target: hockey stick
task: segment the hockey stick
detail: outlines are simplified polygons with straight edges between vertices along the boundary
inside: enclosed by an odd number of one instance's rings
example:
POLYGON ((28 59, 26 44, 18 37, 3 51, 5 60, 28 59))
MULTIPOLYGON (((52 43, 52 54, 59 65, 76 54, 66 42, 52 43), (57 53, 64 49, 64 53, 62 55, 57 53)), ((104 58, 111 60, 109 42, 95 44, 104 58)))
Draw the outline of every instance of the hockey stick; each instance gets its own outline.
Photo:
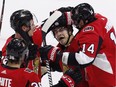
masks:
MULTIPOLYGON (((42 29, 47 35, 48 31, 48 30, 53 23, 62 15, 62 13, 58 11, 55 11, 47 20, 44 24, 42 28, 42 29)), ((50 87, 54 86, 53 85, 51 73, 49 64, 49 60, 46 60, 46 66, 48 75, 49 83, 50 87)), ((43 41, 43 46, 47 45, 46 42, 46 38, 44 38, 43 41)))
POLYGON ((5 0, 3 0, 2 9, 0 19, 0 33, 1 31, 2 23, 4 11, 5 4, 5 0))

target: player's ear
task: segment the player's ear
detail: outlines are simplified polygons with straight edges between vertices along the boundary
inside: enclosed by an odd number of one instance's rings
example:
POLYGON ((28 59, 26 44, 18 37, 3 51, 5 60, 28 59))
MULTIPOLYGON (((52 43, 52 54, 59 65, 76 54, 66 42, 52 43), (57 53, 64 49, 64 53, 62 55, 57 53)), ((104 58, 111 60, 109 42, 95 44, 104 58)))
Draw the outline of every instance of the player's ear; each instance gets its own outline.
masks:
POLYGON ((69 35, 72 35, 72 31, 69 31, 69 35))
POLYGON ((27 31, 27 27, 23 25, 22 28, 23 31, 27 31))

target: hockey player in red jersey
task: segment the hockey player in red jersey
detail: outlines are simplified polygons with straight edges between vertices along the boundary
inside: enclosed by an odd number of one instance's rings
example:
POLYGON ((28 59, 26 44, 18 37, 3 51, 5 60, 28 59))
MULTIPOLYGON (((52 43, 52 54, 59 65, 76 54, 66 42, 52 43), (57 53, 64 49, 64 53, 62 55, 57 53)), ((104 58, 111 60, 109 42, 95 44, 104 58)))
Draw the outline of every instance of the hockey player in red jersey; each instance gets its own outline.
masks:
MULTIPOLYGON (((70 11, 74 8, 69 6, 67 7, 62 7, 56 10, 62 12, 62 16, 60 17, 56 20, 48 31, 48 33, 51 29, 53 32, 53 34, 56 39, 59 43, 57 46, 57 47, 61 48, 59 49, 63 51, 61 52, 77 52, 77 46, 74 41, 74 43, 72 43, 74 37, 73 32, 73 30, 71 18, 71 13, 70 11), (65 35, 60 35, 60 32, 64 32, 65 35), (58 37, 55 35, 58 33, 59 31, 59 33, 58 37), (65 38, 65 41, 63 41, 63 38, 65 38), (70 43, 70 47, 69 45, 70 43)), ((77 67, 75 66, 67 66, 65 65, 60 62, 57 64, 58 63, 54 63, 50 62, 50 67, 51 65, 52 70, 56 71, 60 71, 58 72, 62 71, 64 72, 70 68, 74 69, 77 67)), ((76 87, 88 87, 88 83, 85 78, 85 73, 84 69, 81 69, 81 73, 83 74, 83 80, 79 83, 74 86, 76 87)), ((50 16, 51 15, 55 12, 53 11, 54 12, 50 12, 50 16)), ((43 57, 42 54, 41 57, 43 57)), ((49 18, 48 19, 49 21, 49 18)))
MULTIPOLYGON (((10 23, 11 27, 15 32, 15 34, 14 34, 8 38, 5 44, 2 49, 2 56, 5 56, 6 54, 6 46, 9 42, 11 40, 14 38, 22 38, 27 42, 29 46, 29 51, 30 53, 29 58, 30 56, 28 66, 26 65, 28 64, 24 64, 24 66, 26 66, 30 68, 31 69, 35 70, 35 72, 39 74, 38 75, 41 79, 41 71, 39 63, 39 58, 40 56, 38 52, 36 53, 35 53, 38 47, 39 48, 41 46, 42 42, 42 33, 41 28, 35 25, 34 17, 30 11, 29 10, 21 9, 19 10, 18 10, 12 13, 11 17, 10 18, 10 23)), ((5 60, 4 58, 3 63, 6 63, 6 59, 5 60)))
POLYGON ((63 28, 57 29, 55 30, 54 28, 53 32, 55 37, 59 42, 61 44, 59 45, 65 49, 63 50, 67 50, 70 52, 63 52, 58 48, 51 46, 46 46, 41 48, 40 51, 41 55, 42 53, 45 54, 41 56, 43 61, 44 60, 49 59, 51 62, 58 63, 58 61, 62 61, 65 64, 71 66, 80 66, 80 67, 85 69, 86 73, 86 78, 89 84, 89 87, 115 87, 116 85, 116 77, 115 79, 116 72, 115 68, 116 60, 115 62, 116 55, 115 57, 116 45, 116 37, 114 28, 111 24, 109 20, 105 17, 97 13, 94 13, 94 10, 92 6, 87 3, 82 3, 78 5, 70 12, 72 12, 72 16, 71 17, 73 21, 74 24, 79 31, 73 39, 70 44, 66 45, 69 47, 67 49, 65 44, 65 46, 61 45, 66 43, 66 36, 63 28), (75 48, 77 49, 76 52, 74 52, 75 48), (69 51, 71 48, 72 52, 69 51))
MULTIPOLYGON (((8 60, 7 59, 7 64, 3 65, 5 64, 0 64, 0 87, 42 87, 41 82, 40 84, 40 79, 39 79, 37 74, 35 72, 28 68, 21 68, 22 63, 27 61, 29 57, 28 58, 29 54, 29 51, 27 43, 22 39, 17 39, 16 38, 12 39, 7 45, 6 50, 6 56, 5 56, 8 60)), ((58 83, 58 84, 51 86, 54 87, 72 87, 77 83, 81 81, 82 77, 79 71, 79 69, 78 67, 75 71, 71 70, 71 69, 64 73, 64 74, 58 83)))
POLYGON ((29 51, 27 47, 27 43, 22 39, 14 39, 16 38, 12 39, 7 45, 6 50, 6 56, 5 56, 7 59, 7 64, 3 65, 5 64, 0 64, 0 87, 42 87, 40 86, 39 86, 40 80, 35 72, 34 72, 28 68, 20 68, 22 63, 24 63, 22 62, 28 60, 28 55, 29 51))

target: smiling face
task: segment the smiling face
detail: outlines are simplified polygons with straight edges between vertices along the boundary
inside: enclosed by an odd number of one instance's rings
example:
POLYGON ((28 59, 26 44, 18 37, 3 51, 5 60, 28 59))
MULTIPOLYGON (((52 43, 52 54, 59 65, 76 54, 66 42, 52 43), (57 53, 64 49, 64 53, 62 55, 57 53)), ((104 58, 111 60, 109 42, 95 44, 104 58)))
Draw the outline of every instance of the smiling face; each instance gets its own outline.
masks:
POLYGON ((65 45, 67 42, 69 38, 69 33, 67 27, 58 27, 53 30, 54 36, 58 42, 62 45, 65 45))

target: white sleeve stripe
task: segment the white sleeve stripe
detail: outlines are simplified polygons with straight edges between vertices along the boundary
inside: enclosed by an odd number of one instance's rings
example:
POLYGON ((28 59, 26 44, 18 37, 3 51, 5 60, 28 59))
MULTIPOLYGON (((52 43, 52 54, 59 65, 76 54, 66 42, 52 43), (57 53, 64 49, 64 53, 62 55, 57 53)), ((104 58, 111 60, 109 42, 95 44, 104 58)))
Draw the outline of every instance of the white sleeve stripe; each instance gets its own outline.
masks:
POLYGON ((100 69, 108 73, 113 74, 113 70, 111 65, 107 58, 106 54, 104 53, 102 54, 97 54, 95 61, 93 62, 93 66, 94 65, 100 69))
MULTIPOLYGON (((83 53, 84 52, 78 52, 80 53, 75 53, 75 58, 78 63, 82 65, 90 63, 94 61, 94 58, 92 57, 90 57, 83 53)), ((68 64, 69 52, 64 52, 62 58, 62 62, 67 65, 68 64)))
POLYGON ((75 53, 75 58, 78 62, 78 63, 82 65, 87 64, 93 62, 94 58, 92 57, 87 56, 87 55, 80 51, 79 53, 75 53))
POLYGON ((69 52, 64 52, 62 58, 62 62, 67 65, 68 62, 69 52))

